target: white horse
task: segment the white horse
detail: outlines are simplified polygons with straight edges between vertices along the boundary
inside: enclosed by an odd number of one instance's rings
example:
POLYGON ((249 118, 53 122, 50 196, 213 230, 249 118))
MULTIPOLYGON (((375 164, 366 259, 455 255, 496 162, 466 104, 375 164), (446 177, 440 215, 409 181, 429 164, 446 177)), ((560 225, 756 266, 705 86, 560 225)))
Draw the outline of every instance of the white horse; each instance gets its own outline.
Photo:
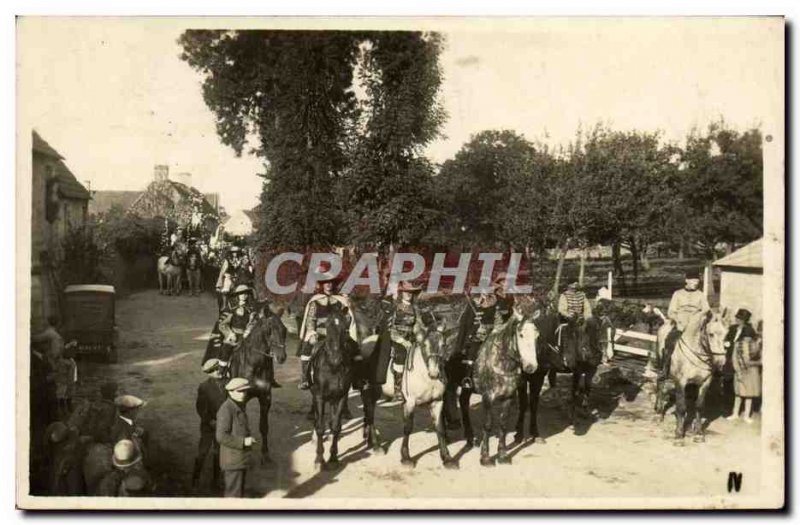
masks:
POLYGON ((180 295, 182 288, 182 275, 183 271, 182 256, 178 249, 173 249, 170 256, 162 256, 158 258, 157 265, 159 285, 159 293, 169 295, 180 295))

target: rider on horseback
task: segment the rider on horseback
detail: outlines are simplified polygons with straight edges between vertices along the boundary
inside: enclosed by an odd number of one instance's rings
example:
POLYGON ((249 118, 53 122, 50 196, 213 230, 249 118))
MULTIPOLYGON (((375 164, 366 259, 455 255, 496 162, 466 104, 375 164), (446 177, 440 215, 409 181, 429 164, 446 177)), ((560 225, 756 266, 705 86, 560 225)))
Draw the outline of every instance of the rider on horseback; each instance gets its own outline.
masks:
POLYGON ((700 289, 700 276, 697 270, 686 271, 684 288, 674 292, 668 310, 668 317, 672 323, 672 329, 665 339, 664 348, 659 374, 659 380, 668 377, 670 360, 675 346, 691 317, 699 312, 707 312, 711 308, 705 295, 700 289))
POLYGON ((474 362, 481 346, 489 334, 503 326, 513 314, 514 301, 512 296, 506 293, 505 287, 508 275, 501 273, 495 280, 491 290, 480 294, 476 300, 468 298, 472 322, 465 325, 466 333, 459 336, 463 343, 459 346, 464 349, 464 356, 462 363, 466 369, 464 378, 461 386, 465 389, 473 389, 472 375, 474 362))
POLYGON ((571 282, 568 286, 564 293, 560 295, 558 303, 558 311, 561 317, 562 322, 569 323, 581 323, 592 316, 592 310, 591 305, 585 293, 579 288, 579 282, 571 282))
POLYGON ((226 299, 228 294, 234 289, 235 281, 235 276, 238 270, 240 264, 241 248, 237 246, 232 246, 229 251, 221 266, 216 285, 216 289, 218 296, 218 306, 221 311, 227 308, 227 303, 226 299))
POLYGON ((386 327, 388 337, 382 339, 382 345, 390 345, 390 352, 392 363, 391 369, 394 378, 395 392, 395 398, 400 399, 400 385, 408 352, 416 342, 415 327, 418 322, 422 322, 420 311, 416 305, 416 298, 422 290, 422 286, 402 281, 398 287, 398 297, 389 305, 386 327))
POLYGON ((311 362, 319 347, 319 343, 326 336, 326 321, 333 308, 342 308, 347 316, 350 317, 350 306, 348 298, 336 292, 336 286, 339 281, 338 277, 327 274, 317 280, 318 289, 316 294, 312 296, 305 308, 305 312, 299 335, 301 343, 298 352, 300 356, 302 369, 302 379, 298 387, 302 390, 309 390, 311 382, 311 362))

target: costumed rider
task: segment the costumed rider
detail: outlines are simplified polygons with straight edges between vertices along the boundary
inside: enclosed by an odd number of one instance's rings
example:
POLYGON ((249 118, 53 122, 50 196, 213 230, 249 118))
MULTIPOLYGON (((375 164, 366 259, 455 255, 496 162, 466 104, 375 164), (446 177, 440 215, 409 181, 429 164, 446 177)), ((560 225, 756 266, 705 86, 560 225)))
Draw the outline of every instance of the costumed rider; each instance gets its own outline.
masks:
POLYGON ((240 247, 236 246, 232 246, 228 252, 227 257, 223 260, 215 287, 217 292, 218 300, 218 307, 222 312, 227 306, 227 296, 235 287, 235 277, 238 271, 240 265, 242 252, 240 247))
POLYGON ((580 324, 592 316, 592 308, 589 300, 585 293, 580 287, 578 281, 573 281, 568 285, 566 290, 559 296, 558 305, 558 311, 562 322, 580 324))
POLYGON ((222 336, 222 345, 219 357, 221 367, 224 371, 228 368, 231 355, 235 347, 245 338, 249 335, 257 320, 257 315, 252 290, 248 285, 238 285, 232 292, 227 302, 227 307, 221 312, 218 324, 219 331, 222 336))
MULTIPOLYGON (((330 274, 330 266, 323 263, 320 269, 322 276, 317 279, 317 291, 310 299, 306 306, 299 334, 301 343, 298 349, 302 370, 302 378, 298 388, 302 390, 308 390, 311 385, 311 363, 326 334, 326 321, 334 308, 341 308, 352 323, 352 316, 350 312, 350 304, 347 297, 338 293, 336 289, 340 281, 338 277, 330 274)), ((354 330, 350 330, 351 339, 354 330)))
MULTIPOLYGON (((414 345, 420 343, 420 339, 425 332, 422 314, 416 303, 419 294, 422 290, 422 286, 418 284, 404 281, 398 285, 396 298, 388 310, 386 329, 380 341, 382 355, 389 355, 391 360, 391 370, 394 381, 394 393, 395 399, 401 399, 401 382, 408 353, 414 345), (390 349, 387 350, 386 345, 390 345, 390 349)), ((386 379, 381 370, 379 379, 386 379)))
POLYGON ((697 269, 688 271, 685 275, 685 284, 683 288, 673 293, 668 310, 668 317, 672 324, 672 329, 665 339, 664 352, 659 373, 659 380, 668 377, 670 359, 675 346, 690 319, 699 312, 705 313, 711 309, 706 296, 700 288, 700 275, 697 269))
POLYGON ((514 304, 513 296, 506 292, 507 274, 501 273, 492 284, 492 288, 482 293, 475 298, 468 297, 468 305, 461 323, 458 347, 463 348, 463 356, 464 376, 461 386, 465 389, 473 389, 473 367, 481 346, 486 339, 492 332, 501 328, 512 317, 514 304))

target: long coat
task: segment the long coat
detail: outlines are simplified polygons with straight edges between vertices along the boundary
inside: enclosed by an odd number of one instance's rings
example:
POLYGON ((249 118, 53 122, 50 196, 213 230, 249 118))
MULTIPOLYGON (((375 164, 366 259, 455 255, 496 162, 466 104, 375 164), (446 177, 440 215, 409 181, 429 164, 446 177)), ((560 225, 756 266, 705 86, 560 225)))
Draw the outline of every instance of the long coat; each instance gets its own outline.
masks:
POLYGON ((221 406, 227 399, 227 395, 220 380, 209 378, 198 386, 196 405, 196 409, 201 421, 201 428, 205 430, 210 430, 214 428, 218 411, 221 406))
POLYGON ((251 435, 247 415, 243 408, 229 397, 220 407, 216 416, 216 438, 220 446, 220 470, 243 470, 247 468, 250 457, 250 448, 244 446, 244 438, 251 435))

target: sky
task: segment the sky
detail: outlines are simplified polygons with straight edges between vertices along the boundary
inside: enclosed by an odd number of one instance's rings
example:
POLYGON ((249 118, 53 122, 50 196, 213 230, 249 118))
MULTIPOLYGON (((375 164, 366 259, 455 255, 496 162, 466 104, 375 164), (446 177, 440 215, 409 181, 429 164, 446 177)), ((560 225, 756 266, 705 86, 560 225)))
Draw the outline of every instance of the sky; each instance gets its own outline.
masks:
MULTIPOLYGON (((448 115, 441 137, 429 146, 426 154, 437 163, 453 156, 472 134, 487 129, 512 129, 535 141, 565 146, 578 131, 601 121, 619 129, 662 130, 667 141, 681 141, 691 129, 721 118, 734 127, 772 126, 783 111, 782 92, 772 92, 763 87, 783 78, 783 22, 765 19, 612 19, 578 18, 504 21, 498 19, 460 26, 451 21, 440 23, 447 42, 441 60, 444 78, 440 98, 448 115)), ((240 159, 217 139, 213 115, 202 100, 201 77, 179 58, 180 48, 176 41, 189 22, 179 19, 27 18, 18 23, 18 114, 21 132, 33 127, 62 154, 79 180, 90 183, 93 190, 142 190, 152 178, 154 164, 169 164, 171 173, 190 172, 193 185, 205 192, 218 192, 228 212, 257 205, 261 184, 262 161, 245 153, 240 159)))

